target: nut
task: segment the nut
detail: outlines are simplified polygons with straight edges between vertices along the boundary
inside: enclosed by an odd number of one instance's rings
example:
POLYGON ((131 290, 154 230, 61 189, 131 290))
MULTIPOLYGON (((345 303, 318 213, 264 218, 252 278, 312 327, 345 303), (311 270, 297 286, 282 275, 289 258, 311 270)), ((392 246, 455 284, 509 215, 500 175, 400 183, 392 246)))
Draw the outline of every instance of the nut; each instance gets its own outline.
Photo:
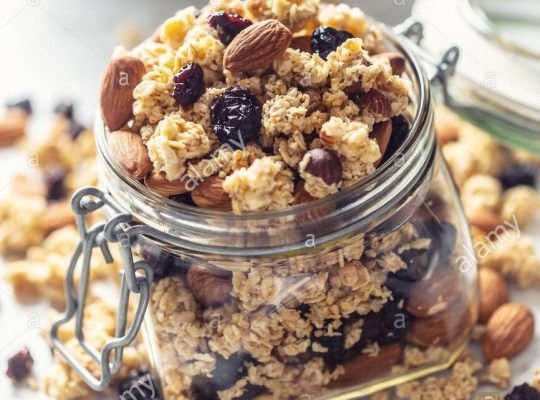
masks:
POLYGON ((299 36, 293 38, 290 45, 290 48, 304 52, 310 53, 312 52, 311 45, 311 37, 309 36, 299 36))
POLYGON ((228 298, 232 289, 232 272, 195 266, 192 266, 188 271, 187 276, 187 280, 190 287, 196 300, 206 306, 218 306, 224 303, 228 298))
POLYGON ((117 131, 109 133, 108 138, 109 147, 113 157, 120 166, 134 178, 138 180, 143 179, 152 168, 152 164, 145 146, 140 135, 136 133, 128 131, 117 131))
POLYGON ((374 114, 382 117, 386 119, 392 117, 392 111, 391 104, 385 93, 377 89, 373 89, 368 92, 360 94, 354 96, 354 100, 359 106, 367 109, 374 114))
POLYGON ((423 318, 434 315, 445 310, 451 304, 457 299, 462 291, 462 284, 458 272, 451 266, 437 266, 430 276, 413 284, 410 291, 411 295, 407 308, 409 312, 417 317, 423 318))
POLYGON ((4 119, 0 121, 0 147, 5 147, 13 145, 17 140, 21 139, 25 135, 26 125, 27 119, 25 114, 18 111, 8 111, 4 119))
POLYGON ((146 186, 154 192, 166 197, 174 195, 183 194, 189 192, 185 186, 185 182, 181 179, 176 180, 172 181, 167 180, 165 175, 163 172, 153 171, 150 175, 146 176, 144 182, 146 186))
POLYGON ((390 370, 393 366, 397 364, 401 358, 403 350, 401 345, 396 343, 391 345, 381 347, 375 357, 368 354, 362 354, 344 363, 343 366, 345 370, 344 374, 330 384, 330 388, 335 388, 348 387, 356 385, 361 381, 365 381, 390 370))
POLYGON ((404 57, 401 53, 397 52, 387 52, 381 53, 372 57, 375 59, 381 58, 385 58, 389 59, 393 74, 400 76, 404 73, 406 62, 404 57))
POLYGON ((340 159, 334 152, 329 150, 316 148, 309 151, 307 155, 309 159, 303 170, 308 173, 323 180, 328 185, 338 184, 342 179, 342 167, 340 159))
POLYGON ((295 205, 307 203, 313 201, 315 198, 308 193, 305 189, 305 181, 301 181, 296 185, 293 197, 293 203, 291 204, 295 205))
POLYGON ((408 334, 408 340, 413 343, 422 347, 439 346, 448 344, 453 340, 459 339, 468 333, 468 328, 472 327, 473 323, 467 303, 464 299, 458 299, 446 309, 441 312, 426 318, 419 318, 415 320, 408 334))
POLYGON ((503 224, 502 219, 492 210, 488 208, 484 207, 477 207, 477 208, 470 210, 466 212, 469 223, 485 232, 491 232, 496 229, 503 224))
POLYGON ((136 58, 126 55, 113 58, 108 64, 102 77, 100 95, 100 103, 103 120, 110 131, 120 130, 132 117, 133 90, 141 81, 146 71, 143 62, 136 58))
POLYGON ((46 235, 54 231, 66 226, 71 225, 75 225, 76 222, 74 214, 71 207, 71 202, 66 200, 49 204, 45 212, 41 217, 41 226, 44 231, 46 235))
POLYGON ((502 276, 497 272, 489 268, 481 268, 478 275, 480 296, 480 300, 479 321, 484 324, 487 323, 492 314, 501 306, 509 302, 509 293, 507 285, 502 276))
POLYGON ((284 53, 291 43, 292 35, 291 31, 277 20, 270 19, 256 23, 241 31, 233 40, 226 49, 224 56, 224 67, 233 72, 247 72, 267 67, 283 53, 284 53))
POLYGON ((534 319, 533 315, 529 309, 522 305, 514 303, 509 303, 501 306, 493 313, 486 326, 486 330, 482 339, 482 347, 485 357, 489 360, 500 358, 510 358, 518 354, 526 348, 532 341, 534 334, 534 319))
POLYGON ((375 124, 371 133, 370 134, 370 138, 375 139, 379 147, 380 151, 381 157, 375 164, 376 167, 380 165, 386 151, 391 138, 392 132, 392 123, 391 119, 386 121, 380 122, 375 124))
POLYGON ((192 200, 201 208, 221 210, 228 211, 232 210, 232 204, 231 199, 227 193, 223 189, 223 179, 216 176, 211 176, 205 180, 192 191, 192 200))

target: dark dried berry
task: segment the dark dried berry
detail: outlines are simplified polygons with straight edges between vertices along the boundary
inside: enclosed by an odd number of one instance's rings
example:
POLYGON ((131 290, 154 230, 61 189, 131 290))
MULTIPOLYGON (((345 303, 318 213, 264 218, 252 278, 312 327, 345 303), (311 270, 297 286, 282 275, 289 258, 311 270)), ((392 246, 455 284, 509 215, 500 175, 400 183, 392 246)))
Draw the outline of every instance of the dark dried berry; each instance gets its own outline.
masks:
POLYGON ((120 383, 118 390, 119 398, 123 399, 142 400, 155 400, 159 399, 157 387, 154 381, 153 381, 149 372, 145 370, 141 370, 137 371, 131 371, 128 377, 124 381, 120 383))
POLYGON ((216 29, 219 39, 223 44, 227 45, 243 30, 252 25, 251 21, 243 18, 239 15, 221 11, 208 17, 209 25, 216 29))
POLYGON ((245 374, 245 370, 244 363, 247 359, 247 355, 242 353, 234 353, 226 359, 219 355, 216 358, 216 366, 212 373, 212 382, 218 390, 223 390, 230 387, 245 374))
POLYGON ((392 134, 388 145, 384 155, 381 163, 385 162, 397 152, 398 152, 401 146, 405 141, 409 133, 410 125, 407 119, 400 115, 392 118, 392 134))
POLYGON ((185 194, 173 195, 168 198, 176 202, 191 206, 197 207, 197 206, 193 201, 190 193, 183 193, 185 194))
POLYGON ((499 177, 502 185, 505 190, 516 186, 523 185, 534 187, 536 184, 538 174, 538 170, 535 166, 525 163, 512 163, 504 168, 499 177))
POLYGON ((201 66, 194 62, 192 62, 180 69, 180 71, 173 77, 174 87, 173 96, 177 102, 179 104, 183 106, 189 106, 195 103, 205 92, 204 77, 204 72, 201 66))
POLYGON ((260 394, 261 394, 265 391, 265 387, 261 386, 254 385, 250 383, 248 383, 244 389, 242 395, 233 399, 238 400, 251 400, 255 398, 260 394))
POLYGON ((337 184, 342 180, 342 165, 340 159, 333 151, 322 149, 313 149, 308 152, 310 158, 308 163, 305 167, 305 171, 312 175, 321 179, 328 185, 337 184))
POLYGON ((47 200, 50 201, 61 200, 66 196, 66 192, 64 184, 67 172, 63 167, 59 166, 51 166, 46 169, 45 174, 45 181, 47 189, 47 200))
POLYGON ((62 102, 58 104, 57 104, 54 109, 54 113, 63 116, 68 119, 72 120, 74 116, 74 106, 72 102, 62 102))
POLYGON ((24 347, 24 349, 20 351, 8 359, 8 365, 7 369, 6 374, 9 378, 14 380, 18 382, 24 380, 29 376, 34 363, 34 361, 28 349, 24 347))
POLYGON ((438 221, 433 218, 418 225, 417 227, 420 237, 432 239, 431 240, 428 257, 429 261, 429 265, 428 269, 446 264, 449 260, 455 248, 457 237, 457 231, 454 225, 450 223, 442 221, 438 221))
POLYGON ((257 138, 260 132, 262 115, 261 106, 255 94, 249 90, 238 86, 234 86, 229 88, 222 94, 214 98, 211 105, 211 122, 214 133, 217 135, 221 143, 230 145, 237 148, 242 148, 249 142, 257 138))
POLYGON ((413 316, 406 310, 405 301, 394 296, 394 300, 388 303, 378 312, 371 312, 365 317, 364 324, 362 328, 362 336, 361 341, 365 343, 370 343, 375 342, 381 345, 389 345, 400 341, 404 339, 412 324, 413 320, 413 316))
POLYGON ((331 27, 322 26, 319 27, 313 32, 311 40, 311 48, 313 53, 317 53, 322 58, 326 60, 329 54, 334 51, 343 43, 348 39, 353 38, 352 34, 346 31, 336 29, 331 27))
POLYGON ((20 101, 7 103, 7 108, 10 109, 15 109, 13 108, 19 109, 23 111, 28 114, 32 114, 32 106, 30 100, 26 99, 20 101))
POLYGON ((540 392, 526 383, 515 387, 514 387, 512 391, 504 397, 504 400, 540 400, 540 392))
POLYGON ((72 120, 69 127, 70 131, 70 135, 73 140, 76 140, 83 131, 86 130, 86 127, 78 122, 72 120))

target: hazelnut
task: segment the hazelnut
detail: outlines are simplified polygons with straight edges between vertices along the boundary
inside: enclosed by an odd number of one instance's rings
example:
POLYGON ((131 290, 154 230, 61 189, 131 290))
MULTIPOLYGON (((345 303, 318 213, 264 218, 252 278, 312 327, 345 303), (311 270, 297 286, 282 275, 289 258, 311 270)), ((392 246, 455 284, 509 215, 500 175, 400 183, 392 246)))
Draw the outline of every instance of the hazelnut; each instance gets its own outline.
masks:
POLYGON ((333 152, 329 150, 316 148, 311 150, 305 155, 309 157, 309 159, 303 170, 308 173, 323 180, 328 185, 338 184, 342 179, 342 166, 339 157, 333 152))

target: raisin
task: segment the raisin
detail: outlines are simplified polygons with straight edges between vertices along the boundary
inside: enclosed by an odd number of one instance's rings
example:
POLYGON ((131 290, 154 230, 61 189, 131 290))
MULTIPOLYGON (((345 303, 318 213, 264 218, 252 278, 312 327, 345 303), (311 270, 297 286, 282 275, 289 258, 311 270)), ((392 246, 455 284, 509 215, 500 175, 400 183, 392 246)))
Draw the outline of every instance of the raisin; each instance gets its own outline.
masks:
POLYGON ((367 343, 376 342, 381 345, 389 345, 400 341, 404 339, 412 323, 413 319, 412 315, 407 312, 404 300, 394 294, 394 300, 388 303, 378 312, 371 312, 365 317, 364 324, 362 328, 362 337, 361 341, 367 343))
POLYGON ((348 39, 353 38, 352 34, 346 31, 336 29, 331 27, 322 26, 319 27, 313 32, 311 40, 311 48, 313 53, 319 54, 320 57, 326 60, 329 54, 334 51, 343 43, 348 39))
POLYGON ((534 187, 536 184, 538 172, 537 168, 532 165, 525 163, 512 163, 504 168, 499 177, 502 185, 505 190, 516 186, 523 185, 534 187))
POLYGON ((28 349, 25 348, 20 351, 8 359, 8 365, 6 375, 11 379, 18 382, 23 380, 29 376, 34 363, 34 361, 28 349))
POLYGON ((512 391, 504 397, 504 400, 540 400, 540 392, 526 383, 515 387, 514 387, 512 391))
POLYGON ((194 376, 191 383, 190 391, 191 397, 196 400, 218 400, 217 389, 209 377, 202 375, 194 376))
POLYGON ((61 102, 55 106, 54 111, 55 114, 60 115, 70 120, 72 120, 74 116, 74 106, 72 102, 61 102))
POLYGON ((157 387, 148 371, 144 370, 136 370, 130 372, 129 376, 122 382, 120 384, 118 388, 119 398, 129 398, 135 400, 155 400, 159 399, 157 387))
POLYGON ((438 221, 434 219, 430 219, 417 227, 419 232, 420 237, 430 238, 431 240, 428 257, 429 259, 429 268, 446 264, 449 260, 455 248, 457 237, 457 230, 451 223, 438 221))
POLYGON ((197 207, 197 206, 193 201, 190 193, 183 193, 185 194, 173 195, 168 198, 176 202, 191 206, 197 207))
POLYGON ((45 172, 45 181, 47 189, 47 201, 54 201, 62 199, 66 196, 66 192, 64 184, 67 172, 63 167, 59 166, 50 166, 45 172))
POLYGON ((30 100, 26 99, 20 101, 7 103, 7 107, 8 109, 12 109, 14 108, 19 109, 30 115, 33 111, 32 106, 30 100))
POLYGON ((223 44, 227 45, 243 30, 252 25, 251 21, 243 18, 239 15, 221 11, 208 17, 209 25, 216 29, 218 37, 223 44))
POLYGON ((382 160, 382 163, 386 162, 389 159, 399 150, 401 146, 405 141, 409 133, 410 125, 407 119, 400 115, 392 118, 392 132, 389 143, 386 150, 382 160))
POLYGON ((186 107, 193 104, 202 96, 205 91, 204 78, 204 72, 201 66, 195 62, 191 62, 180 69, 178 73, 173 77, 174 85, 173 96, 178 104, 186 107))
POLYGON ((238 86, 234 86, 229 88, 222 94, 214 98, 211 105, 211 122, 214 133, 216 134, 221 143, 230 145, 237 148, 242 148, 249 142, 257 138, 260 132, 262 115, 261 106, 255 94, 249 90, 238 86))

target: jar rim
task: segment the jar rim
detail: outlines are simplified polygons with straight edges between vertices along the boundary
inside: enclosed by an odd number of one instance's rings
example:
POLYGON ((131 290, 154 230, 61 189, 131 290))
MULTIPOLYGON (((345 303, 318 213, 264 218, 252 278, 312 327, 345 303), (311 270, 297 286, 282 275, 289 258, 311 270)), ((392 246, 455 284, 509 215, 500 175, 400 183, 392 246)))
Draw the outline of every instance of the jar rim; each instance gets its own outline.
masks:
MULTIPOLYGON (((113 158, 107 146, 107 130, 99 112, 96 117, 95 126, 96 141, 100 158, 105 163, 103 167, 108 181, 111 177, 122 186, 121 190, 110 184, 103 185, 119 202, 121 207, 131 213, 141 222, 163 231, 172 231, 171 240, 175 245, 197 248, 203 244, 205 252, 210 250, 207 246, 215 246, 208 240, 204 243, 195 243, 182 240, 175 235, 186 229, 201 230, 210 236, 222 231, 228 223, 233 225, 238 223, 247 225, 262 224, 266 221, 289 221, 300 214, 312 213, 317 210, 328 210, 332 205, 341 204, 343 209, 367 204, 369 199, 373 203, 372 193, 391 186, 400 173, 404 173, 416 165, 415 176, 422 175, 417 171, 425 169, 429 154, 435 143, 434 136, 426 126, 432 124, 432 108, 429 82, 420 62, 409 45, 395 36, 388 28, 381 24, 380 28, 384 39, 394 49, 401 52, 407 60, 407 72, 416 89, 417 100, 415 114, 412 118, 409 134, 398 150, 371 174, 359 182, 333 195, 304 204, 294 205, 281 210, 246 213, 239 215, 228 212, 204 209, 179 203, 154 193, 142 183, 132 178, 113 158), (149 208, 143 212, 137 208, 141 205, 149 208), (138 205, 133 207, 133 200, 138 200, 138 205), (419 148, 420 141, 424 143, 424 148, 419 148), (361 194, 365 194, 366 198, 357 198, 361 194), (172 227, 170 221, 175 221, 172 227)), ((227 246, 216 246, 216 255, 235 251, 227 246)), ((336 238, 328 232, 317 244, 325 243, 336 238)), ((290 252, 292 243, 282 243, 277 246, 285 245, 290 252)), ((267 248, 261 253, 268 254, 267 248)), ((244 246, 243 253, 247 254, 244 246)))

